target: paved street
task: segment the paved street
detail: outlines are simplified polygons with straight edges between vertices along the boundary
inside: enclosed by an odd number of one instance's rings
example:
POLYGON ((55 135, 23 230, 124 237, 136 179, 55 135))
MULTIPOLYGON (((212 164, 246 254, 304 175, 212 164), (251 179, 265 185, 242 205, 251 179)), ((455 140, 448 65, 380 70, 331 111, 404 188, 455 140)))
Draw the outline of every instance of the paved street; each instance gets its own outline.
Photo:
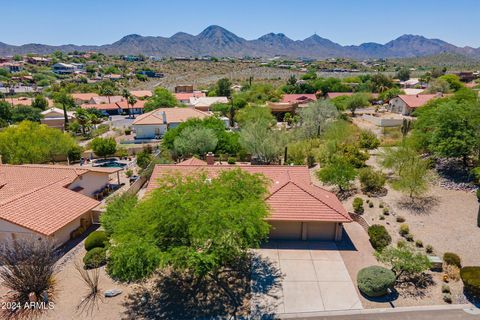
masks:
POLYGON ((431 307, 425 307, 426 310, 417 310, 421 307, 413 308, 401 308, 397 311, 393 310, 374 312, 374 310, 370 310, 360 311, 356 314, 332 314, 318 315, 316 316, 312 314, 308 315, 294 314, 280 316, 281 319, 314 320, 467 320, 480 319, 480 310, 478 309, 471 310, 457 309, 448 309, 448 306, 442 306, 436 310, 431 307))

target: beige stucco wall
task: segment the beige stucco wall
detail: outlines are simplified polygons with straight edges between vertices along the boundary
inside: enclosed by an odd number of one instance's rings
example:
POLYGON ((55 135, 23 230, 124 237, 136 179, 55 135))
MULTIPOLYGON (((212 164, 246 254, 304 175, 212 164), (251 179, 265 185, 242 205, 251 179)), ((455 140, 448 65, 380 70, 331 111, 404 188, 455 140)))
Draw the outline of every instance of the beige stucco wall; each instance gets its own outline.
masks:
POLYGON ((79 191, 79 193, 92 197, 94 192, 103 188, 107 184, 109 183, 109 175, 104 173, 92 172, 88 172, 78 177, 71 185, 70 183, 69 189, 73 189, 77 187, 81 187, 85 189, 79 191))
POLYGON ((410 112, 409 108, 408 107, 404 101, 398 97, 394 97, 396 98, 391 99, 389 103, 389 108, 388 106, 389 111, 402 114, 404 115, 408 115, 410 112))
POLYGON ((26 239, 32 239, 36 240, 43 239, 50 239, 54 241, 57 246, 59 246, 70 240, 70 236, 71 232, 80 227, 80 222, 82 218, 88 219, 91 221, 92 216, 90 212, 87 212, 80 217, 74 220, 59 230, 49 237, 35 232, 4 220, 0 218, 0 243, 7 241, 12 241, 12 240, 25 238, 26 239))
POLYGON ((154 139, 156 135, 156 128, 161 137, 162 136, 163 136, 167 130, 167 125, 163 124, 159 125, 134 125, 132 126, 135 131, 135 134, 136 138, 141 139, 154 139))

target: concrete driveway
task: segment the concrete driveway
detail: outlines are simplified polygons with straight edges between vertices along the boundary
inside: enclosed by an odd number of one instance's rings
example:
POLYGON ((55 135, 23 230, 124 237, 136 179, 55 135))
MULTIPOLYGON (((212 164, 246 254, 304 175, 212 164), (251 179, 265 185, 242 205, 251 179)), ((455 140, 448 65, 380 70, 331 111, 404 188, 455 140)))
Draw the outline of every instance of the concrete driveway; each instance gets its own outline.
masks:
POLYGON ((261 259, 270 261, 272 265, 278 267, 279 273, 283 275, 279 281, 279 285, 275 290, 274 294, 255 293, 253 289, 254 297, 252 305, 275 305, 275 314, 282 314, 342 310, 363 309, 354 286, 335 243, 331 242, 303 241, 272 241, 256 251, 261 259))

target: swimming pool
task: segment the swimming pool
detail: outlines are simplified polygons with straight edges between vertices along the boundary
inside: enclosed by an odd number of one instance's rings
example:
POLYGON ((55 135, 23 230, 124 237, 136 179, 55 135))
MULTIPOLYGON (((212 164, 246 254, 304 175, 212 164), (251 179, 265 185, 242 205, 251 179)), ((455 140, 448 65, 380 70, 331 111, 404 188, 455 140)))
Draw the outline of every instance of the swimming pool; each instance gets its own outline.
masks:
POLYGON ((114 161, 112 162, 107 162, 100 165, 96 165, 96 167, 118 167, 122 168, 126 166, 127 164, 114 161))

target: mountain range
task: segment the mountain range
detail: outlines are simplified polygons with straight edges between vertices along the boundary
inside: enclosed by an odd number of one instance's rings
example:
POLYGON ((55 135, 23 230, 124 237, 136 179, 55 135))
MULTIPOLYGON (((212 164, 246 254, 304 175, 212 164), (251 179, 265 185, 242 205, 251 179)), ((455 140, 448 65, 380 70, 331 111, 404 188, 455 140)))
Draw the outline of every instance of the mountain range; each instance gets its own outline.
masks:
POLYGON ((430 39, 417 35, 403 35, 385 44, 371 42, 358 45, 343 46, 330 40, 321 37, 315 34, 303 40, 292 40, 282 33, 270 33, 253 40, 246 40, 219 26, 211 25, 197 35, 180 32, 168 37, 143 36, 136 34, 128 35, 113 43, 99 46, 89 45, 75 45, 71 44, 55 46, 40 44, 27 44, 18 46, 10 45, 0 42, 0 56, 32 53, 39 54, 48 54, 58 50, 65 52, 80 51, 95 51, 110 54, 134 55, 139 54, 162 57, 196 57, 205 56, 228 57, 266 57, 283 56, 293 58, 312 58, 316 59, 335 58, 350 58, 357 59, 380 58, 401 58, 425 56, 443 53, 454 53, 473 58, 480 59, 480 48, 464 47, 459 47, 438 39, 430 39))

